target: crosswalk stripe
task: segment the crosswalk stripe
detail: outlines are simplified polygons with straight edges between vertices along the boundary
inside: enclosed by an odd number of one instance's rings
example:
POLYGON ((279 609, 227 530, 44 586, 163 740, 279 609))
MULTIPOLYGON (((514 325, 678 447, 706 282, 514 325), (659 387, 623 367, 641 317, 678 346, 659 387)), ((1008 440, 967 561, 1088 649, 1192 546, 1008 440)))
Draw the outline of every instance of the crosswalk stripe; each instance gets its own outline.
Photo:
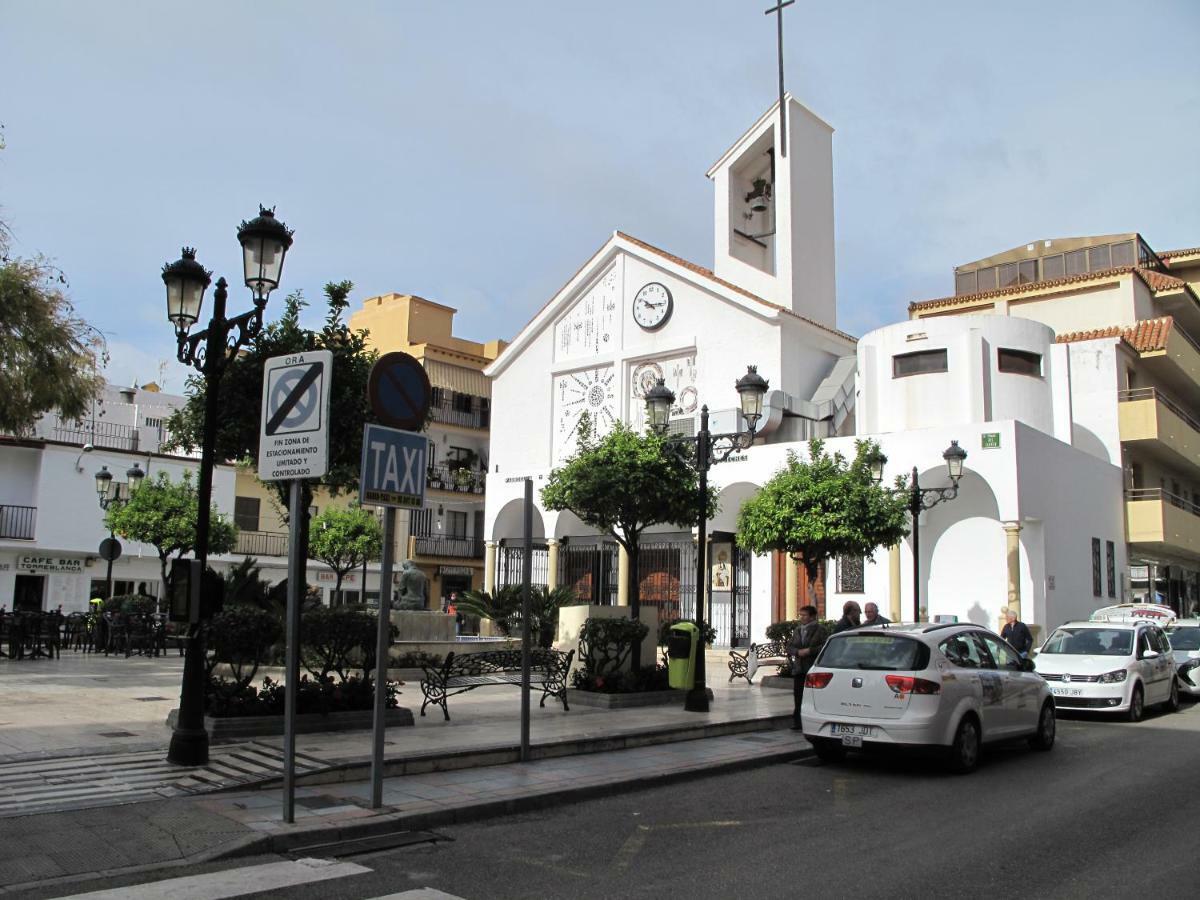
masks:
POLYGON ((369 873, 370 869, 356 864, 330 860, 306 858, 244 867, 80 894, 70 895, 59 900, 161 900, 164 896, 176 900, 225 900, 254 893, 291 887, 369 873))
POLYGON ((464 898, 446 893, 432 888, 422 888, 371 898, 371 900, 464 900, 464 898))

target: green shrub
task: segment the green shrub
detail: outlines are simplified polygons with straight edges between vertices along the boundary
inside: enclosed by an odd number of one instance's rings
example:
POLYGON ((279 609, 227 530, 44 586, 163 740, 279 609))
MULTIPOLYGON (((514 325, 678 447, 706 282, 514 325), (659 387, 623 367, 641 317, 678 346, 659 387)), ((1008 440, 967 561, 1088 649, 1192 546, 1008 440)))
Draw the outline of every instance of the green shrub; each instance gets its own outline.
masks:
MULTIPOLYGON (((768 639, 772 641, 778 641, 789 642, 800 620, 783 620, 768 626, 765 632, 768 639)), ((820 620, 820 623, 828 633, 832 633, 832 629, 836 624, 836 620, 820 620)))
POLYGON ((271 660, 271 648, 280 638, 283 623, 274 615, 262 609, 247 605, 232 605, 209 619, 205 625, 206 669, 210 678, 217 665, 225 664, 230 667, 235 684, 240 688, 249 685, 260 665, 271 660))
MULTIPOLYGON (((229 717, 283 715, 287 687, 281 682, 265 678, 260 688, 215 679, 211 682, 205 712, 211 716, 229 717)), ((317 713, 326 715, 335 712, 372 710, 374 701, 374 681, 354 676, 339 681, 329 678, 310 679, 301 675, 296 701, 297 714, 317 713)), ((385 681, 386 699, 386 708, 397 708, 401 682, 385 681)))
POLYGON ((616 671, 601 675, 590 674, 584 669, 576 670, 572 678, 572 686, 580 690, 603 693, 632 693, 665 690, 669 689, 668 672, 664 665, 642 667, 638 672, 616 671))
POLYGON ((376 616, 359 607, 344 606, 333 608, 321 607, 303 613, 301 623, 301 657, 304 667, 319 680, 327 678, 330 672, 336 672, 343 681, 347 680, 349 670, 361 668, 364 676, 374 668, 375 647, 378 626, 376 616))
POLYGON ((148 616, 154 614, 157 610, 157 602, 155 598, 143 595, 128 595, 114 598, 114 603, 119 611, 125 615, 140 616, 148 616))
POLYGON ((635 644, 643 640, 648 632, 648 626, 636 620, 621 617, 617 618, 588 618, 580 630, 579 645, 579 654, 586 672, 593 676, 604 676, 620 670, 628 659, 635 644))
POLYGON ((413 651, 409 650, 399 655, 391 660, 390 666, 396 668, 420 668, 424 666, 436 668, 442 665, 444 658, 441 654, 433 654, 422 651, 413 651))

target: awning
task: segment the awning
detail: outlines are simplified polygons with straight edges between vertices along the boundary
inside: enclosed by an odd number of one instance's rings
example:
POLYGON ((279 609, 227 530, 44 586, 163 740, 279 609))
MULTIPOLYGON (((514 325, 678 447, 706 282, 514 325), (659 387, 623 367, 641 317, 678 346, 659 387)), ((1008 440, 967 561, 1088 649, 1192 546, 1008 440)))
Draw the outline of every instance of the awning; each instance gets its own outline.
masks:
POLYGON ((425 359, 424 365, 432 386, 468 395, 490 398, 490 380, 479 370, 454 365, 437 360, 425 359))

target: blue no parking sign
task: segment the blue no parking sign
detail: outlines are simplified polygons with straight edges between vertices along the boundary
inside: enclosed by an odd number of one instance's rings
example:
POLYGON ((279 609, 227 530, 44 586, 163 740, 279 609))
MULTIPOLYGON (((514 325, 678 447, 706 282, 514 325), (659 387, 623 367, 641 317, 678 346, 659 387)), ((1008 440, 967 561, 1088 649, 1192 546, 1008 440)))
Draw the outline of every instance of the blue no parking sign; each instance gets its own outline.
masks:
POLYGON ((421 508, 423 504, 426 477, 427 439, 424 435, 374 424, 367 424, 364 429, 362 462, 360 476, 360 502, 365 505, 407 508, 421 508))

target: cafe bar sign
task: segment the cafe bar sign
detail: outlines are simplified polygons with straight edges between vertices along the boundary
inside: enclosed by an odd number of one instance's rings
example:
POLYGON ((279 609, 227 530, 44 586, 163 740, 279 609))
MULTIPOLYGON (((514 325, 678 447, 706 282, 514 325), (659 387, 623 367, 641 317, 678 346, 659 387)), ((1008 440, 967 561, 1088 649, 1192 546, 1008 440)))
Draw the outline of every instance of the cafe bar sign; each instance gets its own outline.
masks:
POLYGON ((54 573, 83 574, 83 559, 52 556, 23 555, 18 558, 17 569, 24 572, 43 573, 54 573))

